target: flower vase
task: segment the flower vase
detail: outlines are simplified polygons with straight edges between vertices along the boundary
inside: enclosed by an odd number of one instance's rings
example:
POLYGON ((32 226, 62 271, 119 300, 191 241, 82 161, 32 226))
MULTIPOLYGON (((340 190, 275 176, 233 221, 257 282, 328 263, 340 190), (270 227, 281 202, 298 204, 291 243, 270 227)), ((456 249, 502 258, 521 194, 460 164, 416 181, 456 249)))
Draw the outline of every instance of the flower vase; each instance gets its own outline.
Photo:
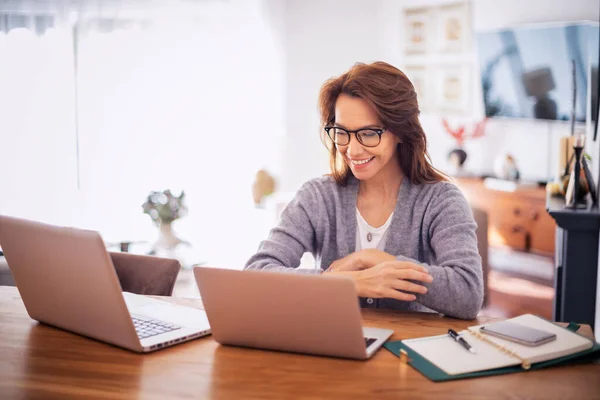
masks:
POLYGON ((160 255, 167 256, 173 258, 177 258, 176 250, 179 245, 183 243, 188 243, 177 237, 173 229, 171 222, 167 223, 164 222, 159 224, 158 238, 154 244, 152 249, 151 254, 156 255, 160 255))
POLYGON ((460 176, 464 175, 464 164, 467 158, 467 152, 461 147, 459 147, 454 149, 449 153, 447 158, 448 162, 448 172, 453 176, 460 176))

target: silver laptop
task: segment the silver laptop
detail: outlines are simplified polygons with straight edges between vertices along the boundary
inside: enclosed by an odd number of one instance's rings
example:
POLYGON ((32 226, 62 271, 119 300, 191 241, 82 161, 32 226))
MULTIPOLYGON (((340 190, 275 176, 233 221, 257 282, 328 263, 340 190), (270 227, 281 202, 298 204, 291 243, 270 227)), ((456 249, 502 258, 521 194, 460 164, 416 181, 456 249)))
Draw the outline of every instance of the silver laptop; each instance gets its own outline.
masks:
POLYGON ((348 278, 256 271, 229 270, 203 267, 195 267, 194 273, 212 330, 213 338, 221 344, 359 359, 369 359, 392 334, 393 330, 361 327, 362 318, 354 282, 348 278))
POLYGON ((129 293, 123 293, 111 259, 98 232, 55 226, 0 215, 0 244, 27 311, 31 318, 53 326, 137 352, 149 352, 209 334, 210 328, 206 315, 203 311, 194 308, 172 305, 166 302, 129 293))

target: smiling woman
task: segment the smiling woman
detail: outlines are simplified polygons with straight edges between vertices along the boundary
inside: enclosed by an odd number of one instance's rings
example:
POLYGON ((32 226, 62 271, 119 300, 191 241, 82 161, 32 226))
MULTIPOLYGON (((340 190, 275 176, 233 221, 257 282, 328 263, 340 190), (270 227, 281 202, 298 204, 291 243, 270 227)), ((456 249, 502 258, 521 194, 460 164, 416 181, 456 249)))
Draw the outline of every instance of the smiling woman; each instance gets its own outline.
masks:
MULTIPOLYGON (((322 124, 332 142, 329 146, 332 174, 338 183, 345 184, 350 169, 355 178, 362 179, 355 174, 360 170, 352 167, 358 163, 348 162, 350 155, 360 155, 361 148, 365 148, 371 152, 373 157, 385 163, 379 163, 379 167, 387 164, 393 154, 398 160, 398 165, 393 163, 389 166, 401 169, 414 184, 439 182, 446 179, 431 166, 426 149, 426 137, 418 118, 419 111, 416 93, 412 84, 405 74, 387 63, 379 62, 368 65, 358 63, 348 73, 324 83, 320 95, 320 108, 322 124), (350 132, 345 129, 372 128, 376 129, 356 133, 357 142, 353 149, 350 140, 350 132), (341 155, 345 162, 339 163, 338 155, 341 155), (352 128, 350 124, 363 124, 352 128), (365 133, 369 133, 370 138, 366 139, 365 133), (365 138, 368 142, 360 139, 365 138)), ((369 176, 374 176, 380 168, 370 168, 369 176)), ((369 180, 366 175, 363 180, 369 180)))
POLYGON ((482 305, 483 287, 481 259, 478 253, 473 216, 462 193, 431 165, 426 149, 426 137, 418 119, 418 101, 413 85, 401 71, 383 61, 370 64, 357 64, 346 73, 324 83, 320 95, 321 122, 330 154, 331 175, 311 180, 302 187, 282 214, 280 221, 247 264, 245 268, 345 276, 355 281, 361 306, 420 311, 434 311, 460 318, 474 318, 482 305), (317 261, 316 269, 298 269, 302 255, 311 252, 317 261))

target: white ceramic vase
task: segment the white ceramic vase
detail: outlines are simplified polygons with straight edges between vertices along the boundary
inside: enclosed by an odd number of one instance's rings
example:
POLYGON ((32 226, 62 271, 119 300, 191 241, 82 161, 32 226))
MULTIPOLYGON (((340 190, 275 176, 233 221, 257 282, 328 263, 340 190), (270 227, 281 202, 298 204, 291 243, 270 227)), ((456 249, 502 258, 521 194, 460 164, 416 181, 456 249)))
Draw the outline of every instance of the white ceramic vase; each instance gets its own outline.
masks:
POLYGON ((161 223, 159 226, 158 238, 154 244, 152 250, 152 254, 162 256, 177 258, 176 252, 177 248, 180 244, 189 244, 178 237, 173 230, 172 223, 161 223))

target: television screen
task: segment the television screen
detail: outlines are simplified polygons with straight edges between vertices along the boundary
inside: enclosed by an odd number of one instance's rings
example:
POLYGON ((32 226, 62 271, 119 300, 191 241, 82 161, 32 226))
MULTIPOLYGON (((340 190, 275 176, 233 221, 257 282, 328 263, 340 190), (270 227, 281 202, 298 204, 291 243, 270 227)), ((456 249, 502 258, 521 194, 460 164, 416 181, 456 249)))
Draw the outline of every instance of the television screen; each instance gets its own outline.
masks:
POLYGON ((588 107, 588 96, 591 96, 592 110, 597 109, 598 99, 597 83, 598 77, 599 27, 597 23, 573 23, 558 25, 538 25, 518 27, 490 32, 481 32, 477 34, 477 46, 485 111, 487 117, 497 117, 532 118, 550 120, 570 120, 572 112, 573 69, 574 67, 577 92, 575 119, 583 123, 586 119, 588 107))

